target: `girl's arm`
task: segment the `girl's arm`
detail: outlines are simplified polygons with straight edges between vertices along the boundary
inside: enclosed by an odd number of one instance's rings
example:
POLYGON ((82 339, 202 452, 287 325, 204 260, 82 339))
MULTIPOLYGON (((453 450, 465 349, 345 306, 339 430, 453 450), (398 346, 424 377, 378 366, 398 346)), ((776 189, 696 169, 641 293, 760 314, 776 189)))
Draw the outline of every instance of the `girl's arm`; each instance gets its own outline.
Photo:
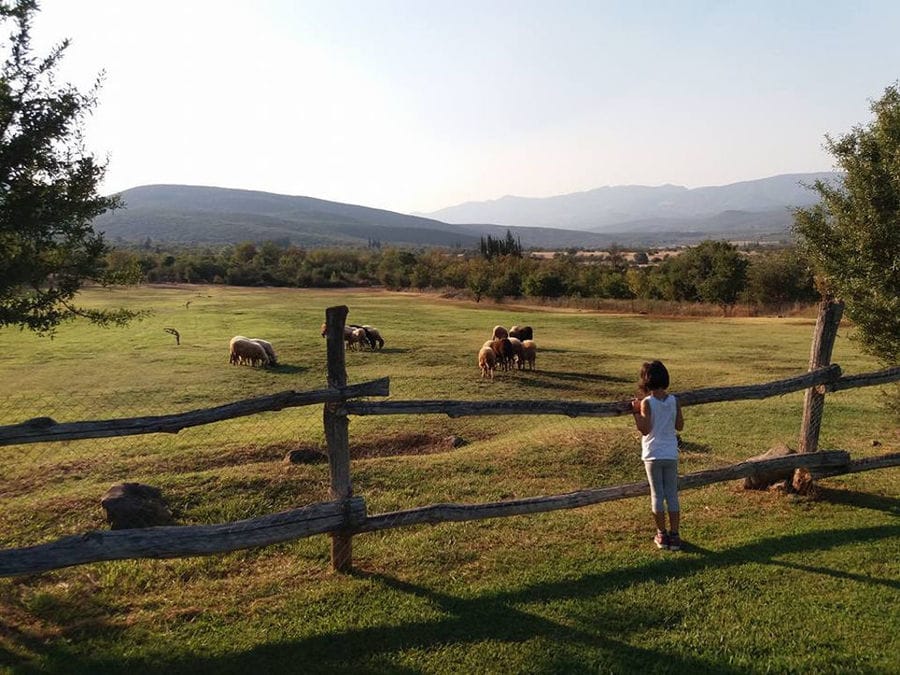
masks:
POLYGON ((682 431, 684 427, 684 423, 680 401, 676 397, 676 414, 675 427, 676 431, 682 431))
POLYGON ((638 401, 634 401, 633 408, 633 415, 637 430, 641 432, 642 435, 646 435, 650 432, 652 427, 650 418, 651 412, 648 400, 641 400, 637 406, 638 401))

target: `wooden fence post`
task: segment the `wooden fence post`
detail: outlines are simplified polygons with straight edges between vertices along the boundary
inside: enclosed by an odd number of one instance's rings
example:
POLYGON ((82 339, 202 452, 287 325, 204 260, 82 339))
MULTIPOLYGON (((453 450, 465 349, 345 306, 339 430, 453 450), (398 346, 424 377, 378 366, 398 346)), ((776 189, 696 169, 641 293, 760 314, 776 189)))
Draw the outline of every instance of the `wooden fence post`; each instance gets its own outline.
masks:
MULTIPOLYGON (((328 453, 330 477, 330 499, 337 501, 348 501, 352 496, 352 486, 350 470, 349 437, 349 422, 344 403, 328 403, 324 404, 323 421, 328 453)), ((345 363, 344 327, 349 310, 345 305, 326 309, 327 363, 327 377, 329 387, 344 387, 348 384, 345 363)), ((352 570, 352 535, 346 532, 332 532, 331 555, 333 571, 348 573, 352 570)))
MULTIPOLYGON (((832 353, 843 311, 844 304, 827 295, 819 305, 819 312, 814 332, 810 354, 809 371, 830 365, 832 353)), ((819 386, 806 389, 798 449, 800 453, 817 453, 822 417, 824 408, 825 386, 819 386)), ((793 486, 803 491, 807 489, 812 480, 808 471, 799 469, 795 472, 793 486)))

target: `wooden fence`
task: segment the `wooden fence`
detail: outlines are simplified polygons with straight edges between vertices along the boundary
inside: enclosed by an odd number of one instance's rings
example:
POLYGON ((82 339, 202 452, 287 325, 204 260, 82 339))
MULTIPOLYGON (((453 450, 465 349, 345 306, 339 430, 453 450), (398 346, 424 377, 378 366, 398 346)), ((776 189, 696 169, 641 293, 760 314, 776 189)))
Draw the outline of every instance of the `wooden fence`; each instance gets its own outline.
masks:
MULTIPOLYGON (((341 306, 326 310, 328 389, 305 392, 290 391, 182 414, 60 424, 45 416, 0 428, 0 446, 29 443, 154 433, 175 433, 187 427, 283 408, 317 404, 324 404, 323 424, 328 451, 331 500, 288 511, 231 523, 197 526, 174 526, 91 532, 33 546, 0 551, 0 576, 30 574, 84 563, 127 558, 164 558, 219 553, 328 533, 332 540, 332 567, 345 573, 352 568, 352 539, 354 534, 419 524, 503 517, 571 508, 649 494, 647 482, 479 504, 440 504, 368 516, 364 499, 353 494, 349 447, 348 415, 441 414, 456 417, 468 415, 553 415, 607 417, 631 414, 630 400, 605 403, 550 401, 358 401, 359 397, 389 395, 388 378, 347 386, 343 334, 348 308, 341 306)), ((853 461, 845 451, 817 452, 818 431, 825 392, 900 381, 900 367, 847 377, 829 360, 833 337, 821 338, 820 331, 837 330, 837 321, 820 319, 830 306, 822 305, 808 372, 790 378, 763 384, 694 390, 677 394, 682 406, 767 398, 805 389, 807 393, 801 442, 804 452, 768 460, 746 461, 724 468, 687 474, 679 478, 680 490, 781 470, 803 470, 814 478, 900 465, 900 453, 853 461)))

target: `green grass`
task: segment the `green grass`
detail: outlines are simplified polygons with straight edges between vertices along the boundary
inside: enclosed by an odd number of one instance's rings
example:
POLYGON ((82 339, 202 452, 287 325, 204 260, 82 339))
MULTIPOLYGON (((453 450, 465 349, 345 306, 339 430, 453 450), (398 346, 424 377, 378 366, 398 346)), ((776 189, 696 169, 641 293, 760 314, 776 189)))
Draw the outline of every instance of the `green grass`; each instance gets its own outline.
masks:
MULTIPOLYGON (((0 668, 16 672, 613 672, 900 672, 900 494, 897 468, 824 480, 819 500, 743 491, 736 482, 682 492, 685 552, 657 552, 645 497, 532 516, 391 530, 354 537, 355 574, 331 574, 327 536, 207 558, 124 561, 81 566, 40 575, 0 580, 0 668)), ((674 392, 702 387, 761 383, 806 370, 813 319, 673 319, 464 303, 410 294, 203 287, 148 287, 137 290, 89 291, 85 303, 152 309, 152 317, 122 330, 66 325, 53 340, 13 331, 0 332, 0 423, 49 414, 60 422, 176 412, 284 390, 321 388, 325 381, 325 344, 318 332, 328 305, 347 304, 350 321, 378 325, 387 340, 383 353, 348 353, 350 382, 391 376, 391 398, 619 400, 631 396, 641 361, 659 357, 670 367, 674 392), (539 349, 535 373, 499 373, 493 383, 480 380, 475 355, 495 324, 532 324, 539 349), (270 371, 227 365, 227 342, 234 333, 272 340, 283 365, 270 371), (165 326, 182 332, 179 348, 165 326)), ((320 406, 250 417, 165 435, 0 448, 0 546, 24 546, 105 526, 98 499, 113 483, 132 479, 160 486, 181 523, 209 523, 256 516, 328 498, 327 465, 287 465, 281 459, 291 447, 323 447, 320 406)), ((441 502, 475 502, 550 494, 642 480, 638 437, 629 420, 518 416, 451 419, 439 416, 352 417, 353 485, 372 514, 441 502), (454 450, 446 439, 453 434, 469 442, 454 450)), ((803 401, 801 392, 774 399, 686 408, 682 472, 728 465, 782 442, 795 447, 803 401)), ((894 389, 873 387, 828 395, 820 446, 861 457, 898 451, 900 439, 894 389)), ((878 369, 841 329, 833 358, 849 374, 878 369)))

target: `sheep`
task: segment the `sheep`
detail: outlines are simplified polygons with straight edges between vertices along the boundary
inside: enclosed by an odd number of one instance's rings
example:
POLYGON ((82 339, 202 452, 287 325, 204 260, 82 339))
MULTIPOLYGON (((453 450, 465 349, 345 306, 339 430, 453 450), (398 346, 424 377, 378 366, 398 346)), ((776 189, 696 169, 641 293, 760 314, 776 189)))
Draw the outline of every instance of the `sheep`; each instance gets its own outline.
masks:
POLYGON ((277 357, 275 352, 271 343, 265 340, 256 338, 250 338, 251 341, 256 343, 263 347, 268 359, 269 365, 276 366, 277 364, 277 357))
POLYGON ((514 355, 513 347, 510 342, 509 338, 494 339, 491 344, 496 356, 498 364, 503 371, 508 370, 513 359, 514 355))
POLYGON ((378 329, 373 326, 367 325, 360 325, 350 324, 351 328, 365 330, 365 339, 372 351, 383 348, 385 342, 378 329), (378 344, 376 348, 376 343, 378 344))
MULTIPOLYGON (((343 335, 348 349, 352 349, 353 345, 357 343, 357 339, 353 334, 353 328, 345 325, 343 329, 343 335)), ((323 322, 321 329, 321 335, 323 338, 327 337, 327 324, 323 322)))
POLYGON ((238 357, 234 349, 234 346, 236 342, 249 340, 246 337, 239 335, 232 337, 229 344, 229 363, 233 365, 238 364, 238 357))
POLYGON ((359 349, 362 349, 367 342, 367 335, 365 329, 361 328, 351 328, 350 336, 346 338, 348 348, 354 349, 354 345, 359 345, 359 349))
POLYGON ((532 340, 524 340, 522 343, 525 361, 528 365, 530 370, 534 371, 536 356, 536 343, 532 340))
POLYGON ((385 342, 379 330, 372 326, 364 325, 363 327, 367 332, 369 341, 373 351, 376 349, 375 345, 376 341, 378 344, 377 349, 380 350, 384 347, 385 342))
POLYGON ((488 377, 493 380, 496 363, 496 356, 492 347, 488 346, 483 346, 478 353, 478 363, 481 373, 481 377, 484 378, 488 377))
POLYGON ((258 343, 246 338, 239 336, 235 336, 230 343, 230 347, 229 362, 234 365, 248 364, 252 366, 260 365, 264 367, 269 364, 269 359, 263 346, 258 343))
POLYGON ((509 331, 509 337, 514 337, 520 340, 533 340, 533 330, 531 326, 513 326, 509 331))
POLYGON ((494 327, 492 334, 493 339, 500 339, 507 338, 509 335, 507 330, 502 326, 498 325, 494 327))
POLYGON ((525 366, 525 355, 522 341, 513 337, 507 338, 511 346, 513 355, 514 355, 518 370, 523 370, 525 366))

